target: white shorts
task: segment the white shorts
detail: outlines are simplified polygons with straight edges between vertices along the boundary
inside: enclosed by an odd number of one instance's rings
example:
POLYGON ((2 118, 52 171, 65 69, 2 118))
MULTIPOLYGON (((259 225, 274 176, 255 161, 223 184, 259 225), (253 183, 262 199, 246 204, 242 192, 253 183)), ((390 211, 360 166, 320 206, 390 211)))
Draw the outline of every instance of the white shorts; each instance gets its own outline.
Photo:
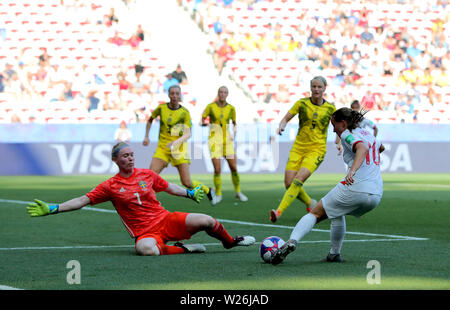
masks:
POLYGON ((351 215, 359 217, 375 208, 379 203, 381 199, 381 195, 365 193, 350 191, 347 186, 340 183, 338 183, 329 193, 322 198, 322 204, 329 219, 335 218, 346 215, 351 215))

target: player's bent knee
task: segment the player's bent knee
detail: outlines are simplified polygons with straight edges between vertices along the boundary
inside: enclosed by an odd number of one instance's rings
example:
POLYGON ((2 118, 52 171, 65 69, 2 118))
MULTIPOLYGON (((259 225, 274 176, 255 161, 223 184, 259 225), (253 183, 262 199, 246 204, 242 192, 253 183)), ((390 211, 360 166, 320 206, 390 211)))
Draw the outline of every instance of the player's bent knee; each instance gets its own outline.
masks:
POLYGON ((208 229, 214 227, 214 226, 216 222, 214 218, 210 216, 205 214, 202 214, 198 216, 197 221, 197 227, 200 229, 208 229))
POLYGON ((156 256, 160 255, 160 251, 159 250, 156 246, 152 247, 147 246, 143 246, 138 249, 136 249, 136 253, 139 255, 146 256, 156 256))
POLYGON ((139 242, 136 246, 136 252, 138 255, 149 256, 156 256, 160 255, 160 252, 158 246, 155 244, 150 243, 146 242, 139 242))

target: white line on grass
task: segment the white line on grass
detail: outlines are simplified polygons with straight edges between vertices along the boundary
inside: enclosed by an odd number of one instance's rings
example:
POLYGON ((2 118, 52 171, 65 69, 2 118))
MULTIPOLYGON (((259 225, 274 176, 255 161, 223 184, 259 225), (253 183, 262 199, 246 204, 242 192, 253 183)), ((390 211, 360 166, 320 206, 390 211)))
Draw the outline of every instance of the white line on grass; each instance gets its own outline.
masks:
POLYGON ((385 182, 385 185, 394 186, 408 187, 412 187, 416 186, 418 187, 439 188, 450 188, 450 185, 442 184, 433 184, 415 183, 401 183, 389 182, 385 182))
MULTIPOLYGON (((413 237, 409 236, 405 236, 386 234, 381 234, 358 232, 351 232, 347 231, 346 234, 353 235, 369 236, 378 237, 385 237, 397 239, 402 240, 428 240, 428 238, 413 237)), ((221 222, 226 223, 245 225, 263 227, 269 227, 287 229, 293 229, 293 226, 288 226, 271 224, 267 224, 248 222, 231 220, 223 219, 216 219, 221 222)), ((99 212, 110 213, 116 213, 116 210, 98 208, 92 207, 84 207, 83 210, 99 212)), ((19 204, 27 204, 30 203, 26 201, 14 200, 0 199, 0 202, 14 203, 19 204)), ((312 231, 325 232, 329 233, 330 230, 317 229, 313 229, 312 231)))
MULTIPOLYGON (((135 245, 105 245, 91 246, 85 245, 87 246, 45 246, 37 247, 39 246, 27 247, 20 247, 0 248, 0 251, 16 251, 39 250, 52 250, 83 249, 98 249, 121 248, 133 248, 135 245)), ((364 239, 344 240, 345 243, 374 242, 383 242, 400 241, 411 240, 409 239, 402 239, 404 238, 398 239, 391 238, 387 239, 364 239)), ((314 241, 300 241, 299 243, 305 244, 328 243, 331 241, 327 240, 316 240, 314 241)), ((222 243, 201 243, 205 246, 222 246, 222 243)), ((255 245, 259 245, 261 243, 256 241, 255 245)))
POLYGON ((0 285, 0 290, 21 290, 23 289, 8 286, 4 285, 0 285))

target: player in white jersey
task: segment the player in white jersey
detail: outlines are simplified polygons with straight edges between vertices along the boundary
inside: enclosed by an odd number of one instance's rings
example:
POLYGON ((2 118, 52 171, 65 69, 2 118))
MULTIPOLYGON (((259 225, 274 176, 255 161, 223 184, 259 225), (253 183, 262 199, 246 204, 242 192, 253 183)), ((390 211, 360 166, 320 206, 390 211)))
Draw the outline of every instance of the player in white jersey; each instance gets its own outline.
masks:
MULTIPOLYGON (((378 131, 378 127, 370 120, 366 118, 363 118, 359 124, 359 127, 364 129, 366 128, 370 128, 373 130, 373 134, 376 138, 377 137, 378 131)), ((352 110, 357 111, 361 111, 361 106, 358 100, 353 100, 350 106, 352 110)), ((340 138, 338 135, 336 138, 336 146, 338 150, 338 155, 341 155, 343 150, 340 142, 340 138)))
POLYGON ((311 231, 315 224, 327 218, 331 220, 330 236, 331 249, 325 260, 329 262, 343 262, 340 252, 346 231, 345 215, 352 215, 358 217, 374 209, 380 202, 383 192, 383 183, 380 170, 380 153, 384 151, 384 146, 368 131, 359 127, 360 123, 364 118, 364 114, 349 108, 340 108, 333 113, 331 120, 335 132, 340 137, 344 152, 343 158, 348 167, 346 176, 327 194, 315 205, 311 212, 302 217, 293 230, 288 241, 276 252, 271 263, 275 265, 282 262, 288 254, 295 250, 298 242, 311 231))

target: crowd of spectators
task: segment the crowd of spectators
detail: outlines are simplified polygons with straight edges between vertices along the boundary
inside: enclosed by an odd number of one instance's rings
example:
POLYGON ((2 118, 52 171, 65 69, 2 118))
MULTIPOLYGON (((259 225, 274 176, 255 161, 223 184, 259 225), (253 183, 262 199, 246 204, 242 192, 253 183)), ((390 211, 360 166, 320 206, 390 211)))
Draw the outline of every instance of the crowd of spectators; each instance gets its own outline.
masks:
MULTIPOLYGON (((210 40, 212 57, 219 73, 235 80, 255 103, 255 109, 260 117, 255 121, 268 121, 277 117, 265 112, 275 111, 279 115, 300 97, 309 95, 309 80, 316 75, 324 75, 329 82, 326 97, 338 107, 347 106, 354 99, 360 100, 366 108, 373 110, 372 116, 382 122, 448 122, 450 99, 449 7, 443 0, 399 0, 355 1, 333 0, 315 2, 299 0, 177 0, 178 4, 186 9, 210 40)), ((152 54, 151 34, 135 17, 133 6, 137 0, 113 0, 105 2, 92 0, 50 0, 43 2, 4 0, 0 5, 0 122, 32 122, 101 121, 126 122, 145 121, 152 109, 168 98, 166 92, 170 85, 181 83, 187 90, 190 81, 179 63, 171 68, 159 62, 157 55, 152 54)))
POLYGON ((211 52, 218 71, 229 75, 263 107, 270 108, 274 104, 293 102, 301 96, 308 96, 309 80, 313 75, 324 75, 328 80, 327 99, 335 103, 337 107, 348 106, 353 99, 359 100, 381 120, 399 122, 430 122, 434 119, 450 121, 444 116, 450 114, 450 52, 449 48, 450 26, 450 7, 443 0, 407 0, 347 1, 339 0, 317 1, 293 0, 180 0, 179 4, 187 10, 200 27, 210 38, 211 52), (274 73, 277 69, 289 77, 274 73))
POLYGON ((157 55, 152 54, 151 34, 138 20, 134 20, 134 0, 112 0, 107 2, 88 0, 50 0, 42 3, 20 0, 0 3, 0 14, 4 22, 0 24, 1 35, 0 40, 0 122, 36 122, 40 123, 57 122, 113 122, 118 123, 122 120, 128 122, 145 121, 153 108, 168 98, 165 94, 168 76, 175 76, 171 83, 188 84, 187 76, 180 66, 171 68, 160 62, 157 55))

